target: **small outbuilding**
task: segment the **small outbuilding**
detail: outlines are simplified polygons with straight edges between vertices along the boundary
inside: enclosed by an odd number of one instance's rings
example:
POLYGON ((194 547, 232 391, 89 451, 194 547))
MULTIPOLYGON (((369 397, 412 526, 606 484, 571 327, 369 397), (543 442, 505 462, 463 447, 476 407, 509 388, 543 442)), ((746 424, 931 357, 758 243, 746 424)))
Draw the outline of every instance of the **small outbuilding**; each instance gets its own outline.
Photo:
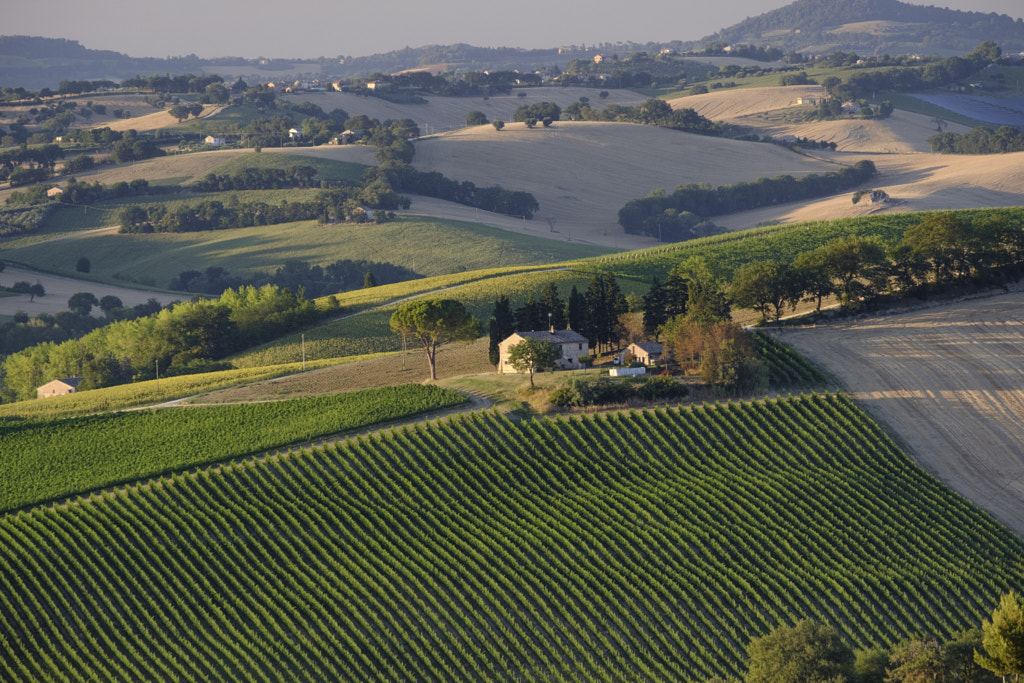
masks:
POLYGON ((76 393, 77 387, 82 380, 82 377, 73 377, 53 380, 37 388, 37 398, 43 398, 76 393))
POLYGON ((553 328, 547 330, 514 333, 499 344, 499 356, 498 373, 517 373, 508 361, 510 348, 528 338, 551 342, 561 348, 562 355, 556 365, 561 369, 579 369, 583 366, 579 362, 579 357, 589 355, 589 339, 571 329, 557 330, 553 328))

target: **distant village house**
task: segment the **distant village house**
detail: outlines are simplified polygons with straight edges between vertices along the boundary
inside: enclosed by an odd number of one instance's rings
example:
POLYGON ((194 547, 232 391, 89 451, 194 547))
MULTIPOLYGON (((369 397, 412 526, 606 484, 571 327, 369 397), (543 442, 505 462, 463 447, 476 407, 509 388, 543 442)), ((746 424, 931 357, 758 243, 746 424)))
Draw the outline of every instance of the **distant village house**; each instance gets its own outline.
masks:
POLYGON ((226 139, 220 136, 208 135, 204 140, 204 144, 216 147, 226 144, 226 139))
POLYGON ((43 398, 76 393, 77 387, 82 380, 80 377, 73 377, 53 380, 37 388, 37 398, 43 398))

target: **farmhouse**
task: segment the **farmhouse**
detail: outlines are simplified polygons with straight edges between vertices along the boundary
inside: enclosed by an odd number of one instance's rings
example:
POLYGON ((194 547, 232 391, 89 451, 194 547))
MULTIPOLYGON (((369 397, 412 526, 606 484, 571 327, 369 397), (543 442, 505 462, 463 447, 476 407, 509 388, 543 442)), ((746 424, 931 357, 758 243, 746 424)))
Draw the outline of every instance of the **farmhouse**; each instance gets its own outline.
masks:
POLYGON ((204 143, 211 146, 216 147, 226 144, 226 139, 221 136, 208 135, 204 140, 204 143))
POLYGON ((557 364, 560 369, 578 369, 582 367, 577 358, 589 355, 589 342, 587 338, 570 329, 556 331, 553 327, 549 330, 514 333, 500 343, 499 348, 500 357, 498 367, 498 373, 513 373, 517 372, 508 362, 509 352, 511 348, 525 339, 530 338, 551 342, 560 347, 563 355, 557 364))
POLYGON ((72 377, 53 380, 37 388, 37 398, 41 398, 76 393, 78 384, 83 380, 79 377, 72 377))
POLYGON ((46 193, 48 198, 52 199, 57 198, 64 193, 64 189, 60 186, 55 186, 49 189, 48 189, 46 193))
POLYGON ((645 365, 650 365, 658 363, 663 358, 664 349, 661 343, 654 342, 631 343, 626 349, 624 355, 630 355, 637 361, 645 365))

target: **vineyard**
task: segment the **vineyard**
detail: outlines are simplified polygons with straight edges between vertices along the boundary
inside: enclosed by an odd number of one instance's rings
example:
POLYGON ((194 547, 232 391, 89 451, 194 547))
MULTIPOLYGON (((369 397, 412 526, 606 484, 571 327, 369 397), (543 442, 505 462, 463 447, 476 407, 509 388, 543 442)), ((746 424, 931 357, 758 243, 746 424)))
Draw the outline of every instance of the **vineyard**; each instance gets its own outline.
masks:
POLYGON ((322 449, 183 473, 62 505, 32 508, 0 519, 0 679, 257 680, 696 680, 743 673, 744 648, 750 638, 805 616, 834 624, 853 646, 888 645, 917 632, 943 636, 980 623, 1002 592, 1022 586, 1024 546, 997 523, 913 465, 863 413, 843 397, 809 395, 796 398, 511 423, 496 413, 478 412, 322 449))
POLYGON ((765 364, 768 370, 770 387, 777 390, 791 389, 824 385, 828 382, 828 377, 819 369, 809 361, 790 347, 769 334, 755 333, 753 336, 758 358, 765 364))
POLYGON ((436 387, 415 384, 271 402, 119 412, 67 419, 0 422, 3 427, 4 458, 0 462, 0 511, 191 466, 259 453, 325 436, 460 405, 468 401, 462 394, 436 387))

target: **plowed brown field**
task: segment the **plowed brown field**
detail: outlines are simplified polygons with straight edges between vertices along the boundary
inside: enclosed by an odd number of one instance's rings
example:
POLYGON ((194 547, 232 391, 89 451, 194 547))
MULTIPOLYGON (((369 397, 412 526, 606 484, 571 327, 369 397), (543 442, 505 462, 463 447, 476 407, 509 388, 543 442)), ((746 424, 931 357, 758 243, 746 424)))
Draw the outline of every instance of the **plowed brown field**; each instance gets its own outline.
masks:
POLYGON ((780 330, 777 336, 831 371, 858 401, 893 433, 923 467, 989 512, 1015 532, 1024 537, 1024 291, 970 300, 894 315, 814 327, 780 330))

